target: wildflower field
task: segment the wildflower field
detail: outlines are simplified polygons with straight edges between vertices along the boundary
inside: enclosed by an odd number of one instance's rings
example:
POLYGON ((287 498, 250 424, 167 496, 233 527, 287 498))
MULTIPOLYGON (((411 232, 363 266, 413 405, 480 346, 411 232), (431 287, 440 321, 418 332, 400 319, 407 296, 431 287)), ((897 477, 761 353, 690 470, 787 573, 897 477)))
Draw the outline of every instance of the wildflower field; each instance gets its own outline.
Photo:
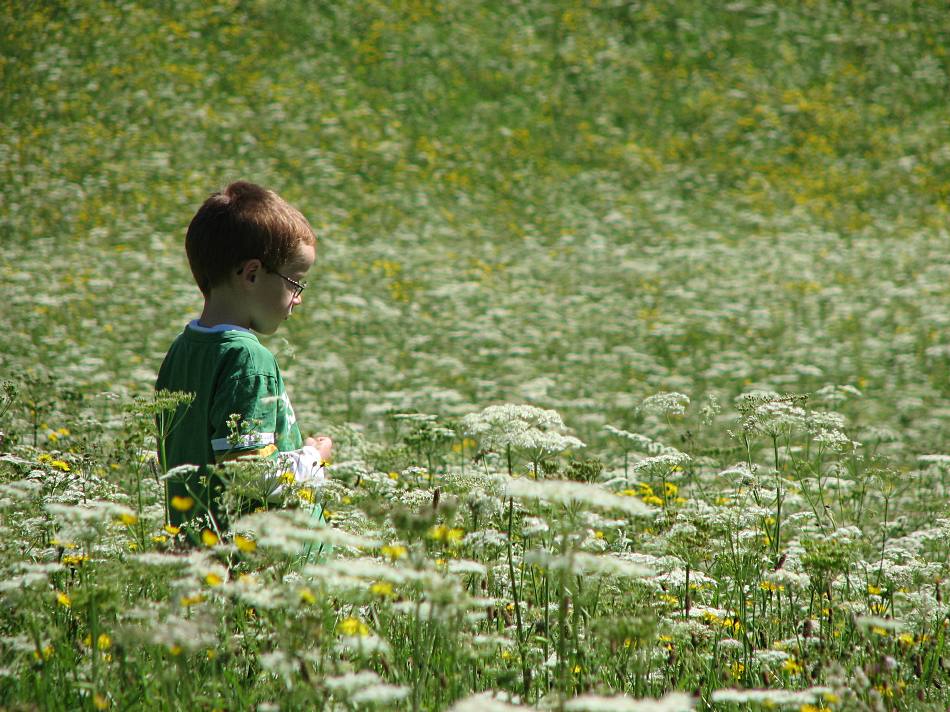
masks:
MULTIPOLYGON (((0 2, 0 709, 343 710, 802 711, 946 710, 950 702, 950 332, 950 75, 950 14, 944 1, 489 0, 41 2, 0 2), (195 531, 198 547, 168 523, 156 446, 174 425, 175 394, 153 394, 156 372, 171 341, 202 306, 182 249, 187 221, 208 194, 239 178, 274 188, 310 218, 320 242, 303 305, 267 345, 277 356, 303 430, 335 438, 327 485, 285 492, 286 506, 240 517, 227 532, 195 531), (325 507, 327 526, 309 527, 313 506, 325 507)), ((229 465, 229 508, 263 487, 259 464, 229 465)))

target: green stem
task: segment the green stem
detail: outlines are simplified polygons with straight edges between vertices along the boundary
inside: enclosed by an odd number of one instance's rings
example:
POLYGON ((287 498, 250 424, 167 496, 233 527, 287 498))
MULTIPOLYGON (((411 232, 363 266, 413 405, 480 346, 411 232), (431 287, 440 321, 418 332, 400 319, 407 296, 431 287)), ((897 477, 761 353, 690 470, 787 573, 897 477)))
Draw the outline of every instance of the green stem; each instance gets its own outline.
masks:
POLYGON ((526 645, 518 589, 516 583, 513 563, 512 542, 513 520, 513 498, 509 498, 507 542, 507 557, 512 595, 516 616, 519 655, 521 660, 523 684, 523 696, 527 699, 530 689, 530 673, 527 666, 526 645))

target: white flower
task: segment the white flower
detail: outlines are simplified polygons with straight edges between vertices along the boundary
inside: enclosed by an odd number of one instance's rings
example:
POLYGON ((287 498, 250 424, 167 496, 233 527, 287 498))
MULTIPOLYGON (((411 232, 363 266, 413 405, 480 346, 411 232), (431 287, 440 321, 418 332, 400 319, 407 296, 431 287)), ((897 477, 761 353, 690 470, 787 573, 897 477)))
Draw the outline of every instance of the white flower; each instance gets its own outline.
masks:
POLYGON ((405 698, 410 694, 411 690, 409 687, 392 685, 384 683, 378 683, 367 687, 355 693, 350 696, 350 701, 357 705, 389 705, 405 698))
POLYGON ((574 503, 583 504, 601 509, 622 511, 632 516, 653 514, 653 510, 635 497, 622 497, 597 485, 563 480, 552 480, 536 481, 523 478, 512 478, 505 476, 499 476, 497 481, 503 485, 506 496, 522 499, 536 500, 567 505, 574 503))
POLYGON ((464 545, 479 553, 483 553, 493 548, 499 547, 503 547, 507 545, 507 536, 505 533, 492 528, 488 528, 480 531, 469 532, 464 536, 463 541, 464 545))
POLYGON ((836 385, 830 384, 818 389, 815 393, 816 397, 832 404, 840 403, 852 398, 859 398, 863 396, 862 392, 857 388, 851 385, 836 385))
POLYGON ((534 536, 539 534, 543 534, 549 531, 549 527, 546 521, 537 517, 525 517, 522 529, 523 536, 534 536))
POLYGON ((584 443, 575 437, 561 434, 565 426, 560 416, 556 411, 537 408, 532 406, 507 404, 498 406, 491 406, 475 414, 469 414, 463 418, 462 425, 466 432, 479 438, 486 449, 503 450, 508 447, 524 452, 534 457, 555 454, 567 449, 584 447, 584 443))
POLYGON ((473 574, 483 576, 486 574, 486 567, 482 564, 475 561, 459 559, 451 559, 448 563, 448 569, 449 573, 458 575, 473 574))
POLYGON ((583 552, 574 552, 569 554, 559 555, 544 551, 536 550, 525 553, 524 561, 529 564, 539 564, 551 570, 565 569, 575 574, 616 576, 622 578, 640 578, 652 575, 653 570, 617 555, 605 554, 596 555, 583 552))
POLYGON ((692 460, 689 456, 673 449, 669 447, 668 452, 656 456, 644 458, 633 464, 634 471, 638 473, 659 471, 663 470, 668 472, 677 467, 681 467, 692 460))
POLYGON ((291 688, 297 669, 297 665, 295 661, 287 656, 283 651, 276 650, 270 652, 261 654, 259 657, 261 668, 265 671, 282 678, 287 687, 291 688))
POLYGON ((651 455, 658 455, 679 452, 674 448, 668 447, 648 437, 643 435, 622 430, 609 425, 605 425, 604 429, 626 442, 631 444, 634 449, 645 452, 651 455))
POLYGON ((336 653, 358 654, 368 656, 375 653, 386 654, 390 653, 390 647, 387 641, 375 635, 372 634, 367 636, 345 636, 340 638, 334 647, 336 653))
POLYGON ((358 671, 360 672, 349 673, 335 677, 326 678, 323 682, 331 691, 349 695, 359 690, 382 682, 382 678, 376 673, 369 670, 358 671))
POLYGON ((772 649, 754 651, 753 658, 760 666, 770 669, 777 667, 786 661, 790 656, 786 651, 772 649))
POLYGON ((345 548, 375 548, 381 546, 381 542, 370 538, 348 533, 336 528, 316 524, 310 512, 306 509, 273 511, 250 514, 240 518, 232 526, 233 532, 252 533, 258 546, 274 549, 288 554, 297 555, 305 544, 327 544, 331 546, 345 548))
POLYGON ((641 406, 643 410, 661 415, 684 415, 690 402, 689 397, 684 394, 676 392, 660 392, 646 398, 643 402, 641 406))
POLYGON ((908 624, 896 619, 889 619, 873 616, 859 616, 854 619, 857 626, 867 630, 874 628, 879 628, 890 631, 897 632, 903 631, 908 628, 908 624))
POLYGON ((634 699, 623 696, 610 697, 591 695, 585 695, 574 698, 564 703, 564 709, 570 712, 687 712, 693 709, 694 701, 692 697, 683 693, 675 692, 667 695, 660 699, 634 699))
POLYGON ((950 468, 950 455, 942 454, 931 454, 927 455, 922 455, 918 457, 918 461, 927 465, 933 465, 942 468, 950 468))
POLYGON ((481 692, 458 701, 446 712, 519 712, 530 708, 510 703, 506 692, 481 692))
POLYGON ((832 692, 831 688, 825 687, 814 687, 803 690, 769 689, 748 689, 744 690, 730 689, 721 689, 713 692, 711 697, 712 703, 733 704, 743 704, 747 703, 785 707, 799 707, 806 704, 811 704, 820 699, 825 695, 832 692))

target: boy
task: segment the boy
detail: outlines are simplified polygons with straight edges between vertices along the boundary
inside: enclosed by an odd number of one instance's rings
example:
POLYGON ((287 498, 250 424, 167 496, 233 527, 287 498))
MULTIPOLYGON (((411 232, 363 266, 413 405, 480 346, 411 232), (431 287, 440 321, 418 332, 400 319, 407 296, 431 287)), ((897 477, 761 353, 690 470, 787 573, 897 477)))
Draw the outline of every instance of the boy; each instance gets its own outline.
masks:
POLYGON ((271 335, 302 301, 303 279, 315 261, 315 234, 304 216, 273 192, 241 180, 210 196, 193 217, 186 234, 186 250, 192 273, 205 299, 201 317, 190 322, 173 342, 160 369, 155 389, 194 393, 192 404, 180 407, 165 443, 165 468, 196 464, 197 471, 167 480, 166 504, 172 526, 197 518, 200 526, 222 531, 228 524, 218 498, 225 488, 212 465, 240 457, 255 456, 271 462, 267 486, 273 486, 271 497, 290 471, 296 483, 319 484, 324 478, 322 461, 329 458, 332 444, 328 437, 302 439, 274 356, 252 332, 271 335), (235 429, 233 414, 241 416, 235 429))

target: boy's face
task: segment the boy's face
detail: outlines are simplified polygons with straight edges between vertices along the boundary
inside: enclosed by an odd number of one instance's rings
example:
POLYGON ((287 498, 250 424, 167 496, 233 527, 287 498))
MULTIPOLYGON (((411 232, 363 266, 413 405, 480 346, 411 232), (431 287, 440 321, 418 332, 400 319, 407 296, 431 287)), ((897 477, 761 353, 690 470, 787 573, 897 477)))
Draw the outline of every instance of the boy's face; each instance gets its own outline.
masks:
POLYGON ((267 335, 275 333, 281 323, 289 317, 294 307, 302 302, 302 295, 297 293, 297 288, 291 281, 301 284, 306 281, 306 275, 315 261, 315 246, 300 244, 295 255, 283 265, 276 266, 273 272, 262 266, 254 272, 255 279, 250 283, 250 328, 259 333, 267 335))

